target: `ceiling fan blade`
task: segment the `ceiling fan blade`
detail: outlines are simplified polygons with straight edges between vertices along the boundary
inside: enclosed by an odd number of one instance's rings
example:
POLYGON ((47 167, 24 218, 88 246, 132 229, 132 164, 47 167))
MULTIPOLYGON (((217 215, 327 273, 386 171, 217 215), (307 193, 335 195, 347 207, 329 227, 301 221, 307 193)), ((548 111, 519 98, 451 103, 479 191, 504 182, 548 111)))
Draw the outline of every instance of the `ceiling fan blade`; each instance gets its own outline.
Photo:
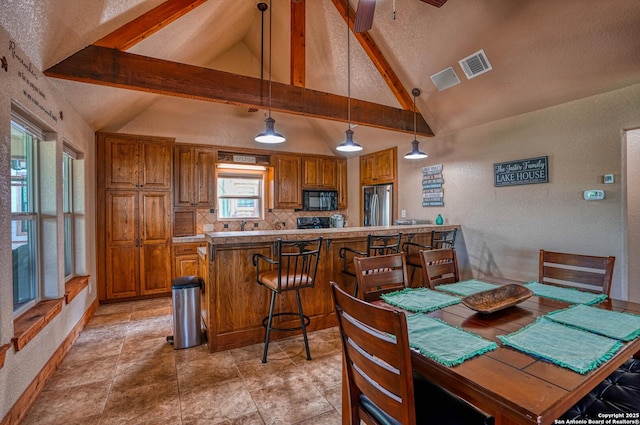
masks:
POLYGON ((372 28, 373 19, 375 10, 376 0, 359 0, 357 7, 354 23, 354 29, 353 29, 355 33, 361 32, 365 32, 372 28))
POLYGON ((436 7, 440 7, 448 0, 420 0, 436 7))

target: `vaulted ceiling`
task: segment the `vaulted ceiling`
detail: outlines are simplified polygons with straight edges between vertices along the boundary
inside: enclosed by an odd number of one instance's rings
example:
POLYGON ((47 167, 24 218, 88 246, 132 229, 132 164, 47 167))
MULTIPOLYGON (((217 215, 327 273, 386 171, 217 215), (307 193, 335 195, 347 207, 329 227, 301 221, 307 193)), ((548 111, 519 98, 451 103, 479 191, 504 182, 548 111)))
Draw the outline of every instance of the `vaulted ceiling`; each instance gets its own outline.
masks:
MULTIPOLYGON (((444 135, 480 124, 640 83, 640 2, 636 0, 448 0, 440 9, 418 0, 378 0, 372 30, 355 35, 346 29, 346 0, 272 0, 272 16, 259 12, 256 0, 129 0, 59 1, 43 0, 36 2, 8 1, 0 12, 0 23, 17 41, 38 68, 44 70, 94 130, 119 131, 151 108, 168 111, 189 106, 193 117, 219 111, 220 116, 251 117, 250 106, 265 111, 268 99, 269 50, 273 53, 273 109, 277 112, 278 130, 284 133, 307 122, 332 145, 339 139, 347 116, 347 33, 350 37, 352 121, 363 127, 405 133, 413 133, 412 87, 423 91, 417 99, 419 136, 444 135), (468 80, 457 61, 483 49, 493 70, 468 80), (461 83, 439 92, 429 77, 451 65, 461 83), (269 19, 272 23, 272 45, 269 49, 269 19)), ((358 0, 351 0, 351 20, 358 0)))

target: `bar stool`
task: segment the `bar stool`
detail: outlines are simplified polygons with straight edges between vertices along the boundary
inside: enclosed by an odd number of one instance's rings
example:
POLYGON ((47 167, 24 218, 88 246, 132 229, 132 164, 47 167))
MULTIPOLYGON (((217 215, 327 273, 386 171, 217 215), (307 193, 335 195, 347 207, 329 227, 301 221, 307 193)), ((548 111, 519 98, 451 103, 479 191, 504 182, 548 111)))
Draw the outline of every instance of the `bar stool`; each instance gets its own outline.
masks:
MULTIPOLYGON (((347 247, 340 248, 339 252, 339 256, 342 260, 342 273, 346 274, 355 278, 356 273, 353 267, 353 257, 371 257, 381 255, 394 254, 399 252, 402 233, 386 235, 373 235, 369 234, 367 238, 367 246, 366 251, 360 251, 347 247)), ((357 283, 355 284, 353 297, 357 297, 358 289, 357 283)))
POLYGON ((416 242, 406 242, 402 245, 402 249, 406 254, 406 261, 407 265, 412 267, 411 277, 409 282, 412 283, 417 268, 421 268, 422 266, 420 256, 420 251, 425 250, 448 248, 454 248, 457 231, 456 228, 448 230, 432 230, 430 243, 429 245, 414 243, 416 242))
POLYGON ((304 315, 300 297, 299 290, 308 287, 313 287, 317 270, 322 240, 322 236, 316 239, 287 241, 277 238, 275 245, 275 253, 276 259, 272 259, 259 254, 254 254, 252 260, 253 264, 256 268, 256 279, 259 284, 264 286, 271 291, 269 314, 263 321, 263 325, 266 329, 265 342, 262 363, 266 363, 271 331, 287 331, 302 330, 306 350, 307 360, 311 360, 306 328, 310 322, 310 318, 304 315), (282 312, 274 313, 276 295, 289 291, 295 291, 298 308, 298 312, 282 312), (273 326, 273 318, 279 316, 297 316, 300 320, 300 326, 288 327, 279 327, 273 326), (261 261, 268 264, 269 270, 261 269, 261 261))

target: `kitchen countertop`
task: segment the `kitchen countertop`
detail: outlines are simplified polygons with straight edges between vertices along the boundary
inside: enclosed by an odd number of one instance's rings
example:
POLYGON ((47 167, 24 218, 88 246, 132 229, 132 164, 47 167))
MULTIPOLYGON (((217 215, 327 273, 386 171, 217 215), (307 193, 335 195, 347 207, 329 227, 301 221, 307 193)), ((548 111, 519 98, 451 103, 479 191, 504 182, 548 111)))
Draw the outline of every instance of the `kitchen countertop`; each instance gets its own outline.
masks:
POLYGON ((460 225, 447 225, 417 224, 415 225, 372 226, 364 227, 324 228, 318 229, 295 229, 273 230, 247 231, 215 232, 207 232, 204 236, 207 242, 215 245, 228 244, 266 242, 271 242, 278 238, 289 239, 298 239, 315 238, 322 235, 325 239, 341 239, 361 237, 365 237, 369 234, 373 233, 378 234, 387 234, 399 232, 405 234, 428 233, 435 229, 447 229, 460 228, 460 225))

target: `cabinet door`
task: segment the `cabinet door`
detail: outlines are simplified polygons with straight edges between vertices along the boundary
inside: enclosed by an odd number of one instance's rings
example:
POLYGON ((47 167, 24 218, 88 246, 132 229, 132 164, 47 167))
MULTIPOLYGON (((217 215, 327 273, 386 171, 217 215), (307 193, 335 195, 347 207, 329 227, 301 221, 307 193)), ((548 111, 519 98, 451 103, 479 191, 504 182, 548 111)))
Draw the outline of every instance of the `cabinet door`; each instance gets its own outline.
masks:
POLYGON ((322 179, 321 183, 323 188, 333 190, 337 190, 337 160, 328 158, 322 160, 322 179))
POLYGON ((170 196, 169 192, 149 192, 141 191, 139 214, 141 247, 140 260, 140 294, 144 295, 171 292, 171 254, 170 250, 171 230, 170 215, 171 211, 170 196))
POLYGON ((286 208, 302 208, 301 170, 301 158, 296 155, 276 155, 274 160, 275 170, 275 208, 281 209, 286 208))
POLYGON ((394 149, 388 149, 386 150, 375 153, 375 172, 378 181, 383 181, 385 182, 393 180, 395 177, 395 168, 396 157, 394 149))
POLYGON ((361 184, 365 185, 370 184, 375 182, 375 175, 374 171, 375 165, 375 160, 374 155, 370 154, 368 155, 364 155, 360 157, 360 174, 361 184))
POLYGON ((172 153, 173 143, 170 141, 151 141, 143 140, 139 142, 140 146, 139 179, 139 188, 158 190, 170 190, 172 178, 172 153))
POLYGON ((202 208, 215 208, 215 186, 213 177, 214 173, 214 152, 213 148, 197 147, 194 150, 194 157, 195 161, 194 168, 194 197, 193 201, 195 206, 202 208))
POLYGON ((138 187, 138 182, 139 146, 137 142, 132 140, 106 136, 104 139, 105 164, 104 162, 105 174, 105 185, 107 189, 133 189, 138 187))
POLYGON ((196 255, 187 255, 177 256, 175 259, 175 277, 186 276, 201 276, 200 274, 199 261, 197 253, 196 255))
POLYGON ((182 146, 176 145, 174 152, 174 205, 177 207, 191 206, 193 198, 192 191, 194 179, 193 174, 194 150, 188 146, 182 146))
POLYGON ((308 187, 313 188, 320 187, 322 183, 322 166, 320 158, 310 157, 303 157, 302 162, 302 170, 303 179, 302 183, 303 187, 308 187))
POLYGON ((344 159, 338 159, 337 162, 337 180, 338 202, 338 209, 346 209, 348 206, 348 196, 347 173, 347 161, 344 159))
POLYGON ((106 191, 106 248, 105 252, 106 272, 106 294, 108 299, 132 297, 138 295, 139 279, 138 197, 137 191, 106 191))

